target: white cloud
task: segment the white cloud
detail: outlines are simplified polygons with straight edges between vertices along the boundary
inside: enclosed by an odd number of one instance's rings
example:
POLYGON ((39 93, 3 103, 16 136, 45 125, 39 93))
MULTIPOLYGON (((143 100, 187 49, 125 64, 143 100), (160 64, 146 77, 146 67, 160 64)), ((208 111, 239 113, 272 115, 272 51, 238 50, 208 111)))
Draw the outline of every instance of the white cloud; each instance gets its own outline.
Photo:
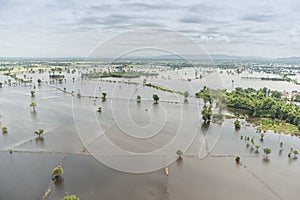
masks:
POLYGON ((201 35, 200 38, 200 42, 208 43, 212 42, 217 43, 229 43, 230 41, 230 40, 227 36, 223 35, 214 35, 210 36, 206 35, 201 35))

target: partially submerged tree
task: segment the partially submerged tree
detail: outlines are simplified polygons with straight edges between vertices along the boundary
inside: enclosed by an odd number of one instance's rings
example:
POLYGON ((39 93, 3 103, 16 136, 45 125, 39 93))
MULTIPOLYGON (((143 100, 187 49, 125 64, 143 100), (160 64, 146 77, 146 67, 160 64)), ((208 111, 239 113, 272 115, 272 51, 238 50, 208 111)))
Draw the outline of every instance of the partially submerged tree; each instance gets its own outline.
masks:
POLYGON ((238 130, 242 127, 241 126, 240 121, 237 119, 234 121, 235 129, 238 130))
POLYGON ((264 139, 265 134, 263 133, 261 133, 260 136, 260 140, 263 141, 264 139))
POLYGON ((52 172, 52 180, 56 181, 58 179, 62 177, 60 176, 62 176, 64 172, 63 171, 62 166, 58 165, 60 166, 55 167, 52 172))
POLYGON ((106 99, 107 93, 102 93, 102 97, 101 97, 103 102, 107 100, 106 99))
POLYGON ((186 90, 183 94, 184 98, 184 102, 187 103, 188 101, 188 99, 187 99, 189 96, 189 92, 187 91, 186 90))
POLYGON ((101 112, 100 113, 102 112, 102 108, 100 107, 98 107, 97 112, 101 112))
POLYGON ((81 200, 75 195, 68 195, 66 196, 65 196, 63 200, 81 200))
POLYGON ((153 99, 155 102, 155 104, 158 104, 159 99, 160 99, 158 95, 157 94, 153 94, 153 99))
POLYGON ((236 156, 235 159, 236 163, 240 163, 240 156, 236 156))
POLYGON ((280 148, 283 149, 283 142, 281 140, 280 144, 280 148))
POLYGON ((294 149, 296 150, 293 150, 294 158, 297 159, 297 155, 299 154, 298 150, 294 149))
POLYGON ((139 95, 138 94, 136 99, 137 103, 140 103, 141 101, 141 96, 139 95))
POLYGON ((207 107, 207 106, 204 105, 203 110, 201 112, 202 116, 202 120, 203 119, 205 123, 209 123, 211 121, 212 117, 212 107, 211 105, 207 107))
POLYGON ((176 153, 179 159, 182 159, 183 151, 180 149, 176 151, 176 153))
POLYGON ((38 79, 37 82, 38 82, 38 86, 40 86, 42 81, 40 80, 42 79, 38 79))
POLYGON ((260 147, 260 145, 258 144, 255 145, 256 151, 257 153, 258 151, 258 150, 260 147))
POLYGON ((37 105, 37 103, 35 102, 31 102, 30 105, 31 108, 32 106, 33 112, 35 112, 35 108, 37 105))
POLYGON ((266 157, 269 157, 267 156, 271 153, 271 149, 269 148, 264 148, 263 150, 265 154, 266 157))
POLYGON ((35 97, 35 91, 33 90, 30 91, 31 97, 35 97))
POLYGON ((2 133, 4 134, 8 133, 7 127, 5 126, 3 126, 2 129, 2 133))
POLYGON ((33 132, 40 138, 41 135, 43 135, 44 131, 43 129, 38 129, 40 130, 33 132))

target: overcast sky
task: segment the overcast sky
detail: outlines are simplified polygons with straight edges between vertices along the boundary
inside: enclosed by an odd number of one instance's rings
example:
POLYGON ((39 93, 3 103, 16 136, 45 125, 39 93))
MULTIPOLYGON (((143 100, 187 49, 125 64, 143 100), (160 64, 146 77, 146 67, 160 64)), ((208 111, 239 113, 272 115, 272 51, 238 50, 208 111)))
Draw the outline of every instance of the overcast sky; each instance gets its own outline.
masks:
POLYGON ((300 56, 300 0, 272 0, 268 1, 262 0, 219 0, 209 0, 203 1, 199 0, 169 1, 160 0, 156 1, 132 1, 100 0, 96 1, 82 0, 0 0, 0 57, 85 57, 97 45, 103 41, 119 33, 137 28, 148 27, 160 28, 173 30, 183 34, 203 46, 211 54, 220 54, 250 56, 281 57, 300 56))

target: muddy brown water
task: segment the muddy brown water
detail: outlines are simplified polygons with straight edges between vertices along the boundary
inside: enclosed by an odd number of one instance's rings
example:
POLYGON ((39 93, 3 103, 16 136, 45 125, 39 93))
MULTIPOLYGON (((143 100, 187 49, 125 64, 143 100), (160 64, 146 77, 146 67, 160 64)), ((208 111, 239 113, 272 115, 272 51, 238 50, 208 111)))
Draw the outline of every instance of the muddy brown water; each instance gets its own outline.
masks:
MULTIPOLYGON (((30 98, 31 86, 5 87, 1 89, 0 104, 1 124, 8 127, 8 135, 0 134, 0 168, 2 172, 0 176, 0 199, 26 199, 31 200, 40 199, 50 186, 51 191, 47 199, 60 199, 66 194, 75 194, 84 199, 231 199, 286 199, 291 200, 298 199, 300 194, 297 185, 299 178, 300 161, 286 157, 291 146, 300 150, 300 139, 294 136, 278 134, 268 131, 265 135, 264 141, 259 141, 260 137, 252 126, 244 126, 238 131, 234 130, 233 120, 225 120, 222 125, 212 124, 208 127, 202 127, 201 117, 196 109, 204 104, 201 100, 189 98, 190 104, 182 104, 183 98, 151 88, 142 87, 137 89, 134 85, 108 83, 104 82, 88 81, 75 87, 70 80, 61 85, 57 84, 55 86, 76 90, 78 86, 84 95, 94 95, 99 83, 102 91, 108 91, 108 97, 115 97, 104 102, 97 98, 95 103, 92 99, 86 98, 76 99, 53 88, 45 86, 37 87, 36 98, 30 98), (158 169, 153 172, 141 174, 132 174, 120 172, 110 168, 101 163, 87 153, 82 151, 84 142, 91 143, 90 148, 96 153, 106 153, 107 159, 115 159, 115 152, 110 151, 103 146, 99 148, 103 143, 99 134, 102 130, 114 144, 127 150, 142 153, 151 151, 164 146, 175 137, 177 129, 184 133, 169 151, 165 152, 167 157, 174 158, 176 149, 181 145, 186 146, 190 142, 187 138, 195 134, 195 138, 185 153, 182 162, 175 162, 169 166, 169 176, 166 176, 163 169, 158 169), (64 170, 63 181, 55 186, 51 181, 51 170, 62 161, 64 155, 67 155, 63 165, 64 170), (256 143, 261 145, 258 153, 253 149, 252 145, 240 139, 240 135, 254 137, 256 143), (45 134, 42 138, 37 140, 33 132, 41 128, 45 130, 45 134), (161 102, 157 105, 153 105, 152 98, 152 93, 157 93, 161 98, 161 102), (267 161, 262 151, 263 147, 270 147, 272 152, 267 161), (29 104, 32 100, 37 102, 36 113, 32 113, 29 104), (141 104, 135 103, 135 96, 140 93, 143 99, 141 104), (241 155, 241 164, 237 165, 234 160, 235 155, 241 155), (138 139, 130 139, 130 134, 140 137, 149 137, 148 140, 138 139), (280 153, 279 142, 284 141, 284 148, 280 153), (102 107, 103 113, 94 112, 98 106, 102 107), (159 127, 156 135, 152 135, 155 127, 159 127), (164 102, 164 101, 179 101, 180 104, 164 102), (11 148, 15 151, 11 155, 7 150, 11 148), (129 125, 133 122, 138 126, 133 128, 129 125)), ((187 91, 199 90, 206 83, 197 80, 189 82, 192 86, 188 86, 187 91)), ((181 83, 177 81, 167 81, 163 79, 160 83, 167 85, 174 90, 181 83)), ((225 83, 232 79, 228 76, 225 83)), ((280 85, 279 89, 285 86, 280 85)))

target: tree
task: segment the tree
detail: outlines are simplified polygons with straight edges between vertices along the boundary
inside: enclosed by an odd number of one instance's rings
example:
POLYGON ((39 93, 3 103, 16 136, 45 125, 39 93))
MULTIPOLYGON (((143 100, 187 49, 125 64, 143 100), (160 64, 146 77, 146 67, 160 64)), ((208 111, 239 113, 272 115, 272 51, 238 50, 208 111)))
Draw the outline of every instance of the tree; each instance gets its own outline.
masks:
POLYGON ((39 86, 40 86, 42 81, 40 80, 42 79, 38 79, 37 81, 39 86))
POLYGON ((180 149, 176 151, 176 153, 179 159, 182 159, 183 151, 180 149))
POLYGON ((68 195, 66 196, 65 196, 63 200, 81 200, 75 195, 68 195))
POLYGON ((208 107, 204 105, 202 112, 201 110, 202 118, 206 124, 207 122, 209 123, 211 121, 212 117, 212 107, 211 105, 208 107))
POLYGON ((52 172, 52 180, 54 180, 54 181, 60 178, 61 178, 61 177, 63 174, 64 173, 62 168, 59 164, 59 166, 55 167, 52 172))
POLYGON ((102 98, 102 102, 106 101, 106 99, 107 93, 102 93, 102 97, 100 98, 102 98))
POLYGON ((268 156, 271 152, 271 149, 269 148, 264 148, 263 150, 266 156, 267 158, 268 156))
POLYGON ((35 97, 35 92, 36 91, 32 90, 29 92, 31 93, 31 97, 35 97))
POLYGON ((251 139, 251 143, 254 145, 255 145, 254 138, 253 136, 251 139))
POLYGON ((240 161, 240 156, 236 156, 235 159, 236 163, 239 163, 240 161))
POLYGON ((141 101, 141 96, 139 95, 138 94, 136 99, 137 103, 140 103, 141 101))
POLYGON ((5 126, 3 126, 2 129, 2 133, 4 134, 8 133, 7 127, 5 126))
POLYGON ((234 121, 235 129, 238 130, 242 127, 241 126, 240 121, 237 119, 234 121))
POLYGON ((298 153, 299 155, 298 150, 294 149, 296 150, 293 150, 294 158, 297 159, 297 157, 298 153))
POLYGON ((37 103, 35 102, 31 102, 30 104, 30 108, 31 106, 33 108, 33 112, 35 112, 35 108, 37 105, 37 103))
POLYGON ((158 104, 159 98, 160 97, 156 94, 153 94, 153 99, 155 102, 155 104, 158 104))
POLYGON ((33 132, 40 138, 41 135, 43 135, 44 131, 43 129, 38 129, 40 130, 33 132))
POLYGON ((263 141, 264 139, 265 134, 263 133, 261 133, 260 136, 260 140, 263 141))
POLYGON ((97 112, 101 112, 100 113, 102 112, 102 108, 100 107, 98 107, 97 112))
POLYGON ((258 144, 255 145, 256 151, 257 153, 258 151, 258 150, 260 147, 260 145, 258 144))
POLYGON ((184 98, 184 102, 187 103, 188 101, 188 99, 186 99, 190 96, 189 95, 188 91, 185 91, 183 94, 184 98))
POLYGON ((280 148, 283 149, 283 142, 281 140, 280 144, 280 148))

